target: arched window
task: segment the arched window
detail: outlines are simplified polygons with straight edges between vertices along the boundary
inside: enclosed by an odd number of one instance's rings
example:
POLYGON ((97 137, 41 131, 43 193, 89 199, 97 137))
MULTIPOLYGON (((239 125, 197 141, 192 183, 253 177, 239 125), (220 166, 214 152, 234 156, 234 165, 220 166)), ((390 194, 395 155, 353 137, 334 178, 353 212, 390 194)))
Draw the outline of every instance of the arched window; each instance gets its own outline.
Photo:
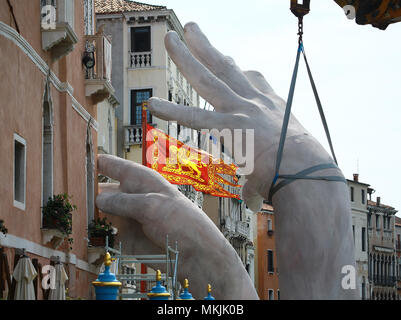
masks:
POLYGON ((91 125, 92 119, 90 119, 87 126, 86 143, 86 178, 87 186, 86 184, 87 190, 87 211, 88 225, 94 218, 94 158, 92 137, 91 130, 91 125))
POLYGON ((50 197, 52 197, 53 193, 53 117, 52 102, 50 90, 50 86, 49 75, 46 80, 44 93, 43 98, 43 108, 42 131, 42 205, 45 205, 50 197))

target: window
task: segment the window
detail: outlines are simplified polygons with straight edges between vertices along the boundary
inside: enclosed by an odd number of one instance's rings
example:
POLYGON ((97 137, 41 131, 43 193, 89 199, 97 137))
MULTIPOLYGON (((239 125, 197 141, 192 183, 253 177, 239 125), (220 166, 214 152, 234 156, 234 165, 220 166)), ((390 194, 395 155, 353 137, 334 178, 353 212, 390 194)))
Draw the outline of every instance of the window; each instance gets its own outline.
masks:
POLYGON ((391 230, 391 217, 387 217, 387 229, 390 230, 391 230))
POLYGON ((46 83, 44 96, 43 111, 42 146, 42 204, 45 205, 50 197, 52 197, 53 193, 53 130, 52 101, 50 93, 50 85, 48 81, 46 83))
POLYGON ((379 229, 380 229, 380 215, 376 214, 376 228, 379 229))
POLYGON ((272 289, 268 289, 268 300, 274 300, 274 290, 272 289))
POLYGON ((274 265, 273 256, 273 252, 272 250, 268 250, 267 253, 267 269, 268 273, 274 273, 274 265))
POLYGON ((354 243, 355 245, 355 227, 353 224, 352 228, 353 232, 353 237, 354 243))
POLYGON ((364 227, 362 227, 362 251, 365 252, 366 250, 366 228, 364 227))
MULTIPOLYGON (((132 90, 131 93, 131 125, 141 125, 142 123, 142 102, 143 102, 149 99, 152 95, 152 89, 146 89, 144 90, 132 90)), ((152 123, 152 116, 149 111, 148 109, 147 112, 147 121, 148 123, 152 123)))
POLYGON ((368 227, 371 228, 371 226, 372 220, 371 222, 372 218, 371 220, 372 215, 369 213, 367 217, 368 223, 368 227))
POLYGON ((272 231, 273 229, 272 224, 272 220, 270 219, 268 219, 268 231, 272 231))
POLYGON ((26 172, 26 142, 23 138, 16 134, 14 134, 14 206, 23 210, 25 210, 26 172))
POLYGON ((277 290, 277 300, 280 300, 280 290, 277 290))
POLYGON ((353 203, 354 199, 354 188, 352 187, 350 187, 350 194, 351 200, 353 203))
POLYGON ((135 27, 131 28, 131 52, 147 52, 151 51, 151 31, 150 26, 146 27, 135 27))
POLYGON ((365 204, 365 191, 363 188, 361 191, 361 203, 364 204, 365 204))

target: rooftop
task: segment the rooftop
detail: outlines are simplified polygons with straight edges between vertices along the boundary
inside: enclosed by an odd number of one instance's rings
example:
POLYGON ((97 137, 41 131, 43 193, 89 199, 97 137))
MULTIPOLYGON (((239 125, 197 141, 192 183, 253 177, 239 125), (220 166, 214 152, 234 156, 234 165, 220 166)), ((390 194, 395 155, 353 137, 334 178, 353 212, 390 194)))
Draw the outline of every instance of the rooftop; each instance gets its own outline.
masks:
POLYGON ((154 11, 155 10, 165 10, 168 8, 164 6, 152 5, 139 2, 126 0, 95 0, 95 10, 96 14, 106 14, 126 12, 154 11))
MULTIPOLYGON (((379 207, 380 207, 392 210, 396 209, 395 208, 387 205, 385 205, 381 203, 380 202, 379 207)), ((370 200, 369 199, 367 204, 373 206, 377 206, 377 203, 373 201, 370 200)))

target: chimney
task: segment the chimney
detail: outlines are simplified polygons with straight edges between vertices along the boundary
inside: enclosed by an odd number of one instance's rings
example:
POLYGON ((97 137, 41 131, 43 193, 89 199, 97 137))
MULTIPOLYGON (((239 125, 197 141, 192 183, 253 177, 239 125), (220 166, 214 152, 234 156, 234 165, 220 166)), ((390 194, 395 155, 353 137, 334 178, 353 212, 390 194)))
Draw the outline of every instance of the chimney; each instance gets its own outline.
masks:
POLYGON ((359 174, 353 174, 353 178, 355 182, 359 182, 359 174))
POLYGON ((380 206, 380 202, 381 198, 379 197, 377 197, 376 204, 378 206, 380 206))

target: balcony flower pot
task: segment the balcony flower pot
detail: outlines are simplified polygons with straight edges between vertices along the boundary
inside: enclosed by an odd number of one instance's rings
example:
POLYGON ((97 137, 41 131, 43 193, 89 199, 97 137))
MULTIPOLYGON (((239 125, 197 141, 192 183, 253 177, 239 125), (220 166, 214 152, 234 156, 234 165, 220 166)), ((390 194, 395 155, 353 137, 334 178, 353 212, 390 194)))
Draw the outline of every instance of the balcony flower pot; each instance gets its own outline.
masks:
POLYGON ((90 237, 89 240, 90 240, 90 244, 93 246, 98 247, 104 247, 106 243, 106 241, 105 237, 90 237))
POLYGON ((44 207, 42 207, 43 219, 43 227, 49 229, 56 229, 60 231, 67 238, 70 245, 70 250, 73 240, 70 236, 72 233, 72 212, 78 208, 74 205, 72 205, 69 201, 72 197, 65 193, 64 194, 54 195, 50 197, 48 201, 44 207))
POLYGON ((112 226, 112 223, 108 223, 107 218, 102 219, 99 218, 92 220, 88 227, 88 233, 90 245, 95 246, 100 246, 104 247, 106 244, 106 237, 108 237, 108 246, 113 248, 116 232, 117 229, 112 226))

